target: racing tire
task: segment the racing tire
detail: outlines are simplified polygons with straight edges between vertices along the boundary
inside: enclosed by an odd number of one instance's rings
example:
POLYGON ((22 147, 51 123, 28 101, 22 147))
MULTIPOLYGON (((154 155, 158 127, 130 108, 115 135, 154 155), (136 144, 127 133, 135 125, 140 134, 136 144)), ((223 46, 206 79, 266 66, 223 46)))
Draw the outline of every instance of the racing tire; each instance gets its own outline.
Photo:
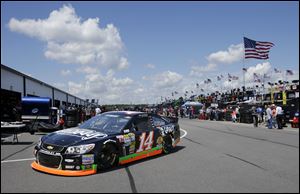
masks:
POLYGON ((102 150, 98 155, 98 159, 97 166, 99 170, 105 170, 113 167, 117 165, 118 159, 118 152, 116 146, 115 146, 111 144, 107 144, 109 145, 105 145, 102 150))
POLYGON ((167 135, 163 138, 163 144, 162 142, 163 148, 162 146, 163 153, 167 154, 172 152, 174 149, 173 145, 172 144, 172 136, 169 134, 167 135))

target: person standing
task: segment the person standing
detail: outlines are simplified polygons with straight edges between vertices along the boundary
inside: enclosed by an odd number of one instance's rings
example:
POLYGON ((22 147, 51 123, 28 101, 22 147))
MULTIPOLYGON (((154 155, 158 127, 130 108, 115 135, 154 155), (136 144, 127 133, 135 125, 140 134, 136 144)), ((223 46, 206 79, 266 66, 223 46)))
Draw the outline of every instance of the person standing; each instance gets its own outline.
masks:
POLYGON ((97 106, 95 110, 96 114, 96 115, 101 114, 101 109, 98 107, 97 106))
POLYGON ((240 107, 238 105, 235 109, 236 114, 236 118, 239 123, 240 121, 240 110, 239 112, 240 107))
POLYGON ((195 109, 192 105, 190 111, 190 119, 193 119, 194 117, 195 109))
POLYGON ((182 119, 184 116, 184 111, 182 107, 180 107, 180 115, 182 119))
POLYGON ((86 109, 86 120, 90 119, 91 117, 91 108, 89 105, 86 109))
POLYGON ((236 114, 236 110, 234 108, 231 114, 233 123, 234 122, 235 124, 236 121, 236 117, 237 119, 236 114))
POLYGON ((275 104, 272 104, 271 107, 271 113, 272 117, 271 115, 272 119, 272 126, 274 126, 274 128, 277 128, 277 125, 276 114, 277 116, 276 112, 276 108, 275 104))
POLYGON ((272 129, 272 113, 271 106, 268 106, 267 110, 266 108, 266 113, 267 117, 265 118, 267 118, 268 126, 269 129, 272 129))
POLYGON ((277 125, 278 129, 282 129, 283 123, 283 112, 282 107, 278 105, 276 108, 276 117, 277 125))

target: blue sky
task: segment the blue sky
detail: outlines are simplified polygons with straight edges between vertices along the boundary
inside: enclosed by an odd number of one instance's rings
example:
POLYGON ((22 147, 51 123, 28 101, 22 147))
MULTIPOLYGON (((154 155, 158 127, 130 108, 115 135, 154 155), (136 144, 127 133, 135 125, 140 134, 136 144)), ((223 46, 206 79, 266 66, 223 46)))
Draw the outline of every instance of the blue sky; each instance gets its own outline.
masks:
POLYGON ((201 92, 195 86, 197 82, 207 92, 212 92, 216 90, 223 90, 243 86, 243 66, 249 69, 245 77, 247 87, 253 85, 253 73, 272 75, 269 81, 275 81, 279 79, 296 79, 299 73, 299 2, 156 2, 82 2, 1 2, 1 63, 83 98, 97 98, 101 104, 114 103, 153 103, 160 102, 161 97, 171 97, 171 92, 178 91, 178 97, 188 91, 201 92), (270 60, 243 59, 243 36, 259 41, 267 41, 272 42, 276 45, 270 49, 270 60), (239 76, 239 80, 234 82, 228 82, 228 80, 216 81, 216 76, 221 74, 227 78, 228 73, 239 76), (283 74, 274 74, 274 67, 283 71, 287 69, 293 70, 294 75, 287 77, 283 74), (214 81, 210 84, 204 84, 203 81, 209 78, 214 81))

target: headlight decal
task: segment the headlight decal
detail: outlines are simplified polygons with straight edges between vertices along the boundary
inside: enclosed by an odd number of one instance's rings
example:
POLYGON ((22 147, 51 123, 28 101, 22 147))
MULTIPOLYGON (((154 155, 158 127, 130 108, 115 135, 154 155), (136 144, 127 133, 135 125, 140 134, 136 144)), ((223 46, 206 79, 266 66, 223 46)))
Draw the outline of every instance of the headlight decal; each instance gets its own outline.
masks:
POLYGON ((66 154, 84 154, 90 152, 95 146, 95 144, 86 144, 88 145, 84 145, 74 146, 68 147, 65 153, 66 154))

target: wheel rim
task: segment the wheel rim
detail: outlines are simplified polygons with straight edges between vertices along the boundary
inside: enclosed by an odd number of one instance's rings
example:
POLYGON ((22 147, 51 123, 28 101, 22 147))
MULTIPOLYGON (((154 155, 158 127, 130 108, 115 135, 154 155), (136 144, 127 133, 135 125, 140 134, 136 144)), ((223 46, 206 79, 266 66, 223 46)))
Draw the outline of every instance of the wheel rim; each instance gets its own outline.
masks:
POLYGON ((105 151, 104 149, 100 155, 99 160, 98 164, 99 162, 99 167, 104 169, 112 167, 115 163, 116 162, 117 154, 113 151, 110 149, 105 149, 105 151))

